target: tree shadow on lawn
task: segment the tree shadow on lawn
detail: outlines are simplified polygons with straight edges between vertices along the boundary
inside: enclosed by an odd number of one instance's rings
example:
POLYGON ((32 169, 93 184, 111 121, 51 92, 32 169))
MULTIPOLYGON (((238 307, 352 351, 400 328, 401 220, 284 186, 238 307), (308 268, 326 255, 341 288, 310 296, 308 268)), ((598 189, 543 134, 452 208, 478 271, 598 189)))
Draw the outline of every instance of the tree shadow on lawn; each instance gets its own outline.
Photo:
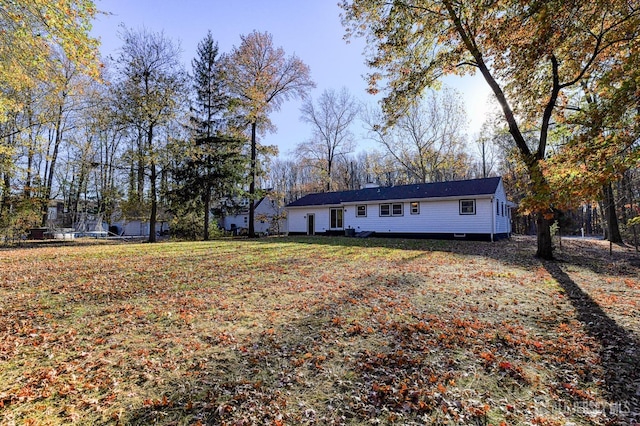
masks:
MULTIPOLYGON (((163 385, 158 391, 159 397, 126 414, 128 424, 147 424, 151 422, 166 424, 217 424, 222 422, 277 423, 285 412, 285 421, 301 424, 345 423, 373 418, 380 407, 390 406, 398 397, 386 388, 401 383, 413 384, 415 392, 422 392, 430 374, 441 380, 430 385, 440 391, 438 384, 448 388, 450 378, 440 375, 441 371, 457 371, 455 354, 439 354, 443 365, 434 364, 428 359, 411 357, 412 351, 429 353, 428 338, 407 339, 406 332, 422 336, 437 332, 422 330, 428 325, 414 318, 383 334, 366 332, 367 324, 339 323, 340 316, 347 317, 345 310, 363 308, 358 305, 350 306, 352 299, 365 300, 400 286, 409 291, 418 283, 399 272, 386 272, 391 275, 389 281, 380 281, 381 275, 362 275, 358 285, 348 288, 344 294, 335 294, 328 303, 320 304, 297 320, 255 334, 246 342, 242 342, 244 350, 234 349, 192 374, 163 385), (349 359, 344 366, 345 371, 331 371, 328 365, 339 358, 349 359), (349 347, 348 339, 374 339, 368 349, 356 344, 349 347), (335 347, 334 342, 345 337, 346 346, 335 347), (392 384, 394 371, 403 375, 392 384), (328 375, 320 381, 314 381, 314 375, 328 375), (363 370, 348 370, 356 365, 363 370), (312 389, 319 384, 328 388, 312 389)), ((563 288, 589 334, 601 345, 602 362, 609 399, 620 404, 618 419, 631 421, 639 410, 637 390, 640 383, 640 361, 637 338, 620 326, 554 262, 542 263, 534 259, 531 264, 542 265, 563 288)), ((426 414, 440 413, 440 405, 444 400, 434 392, 420 395, 426 406, 418 408, 418 402, 408 399, 397 404, 413 404, 412 409, 423 409, 426 414)), ((586 407, 577 406, 573 415, 586 407)), ((479 414, 476 424, 484 424, 479 414)), ((467 250, 452 250, 464 255, 467 250)), ((423 255, 419 254, 410 259, 418 259, 423 255)), ((520 386, 516 377, 514 387, 520 386)), ((327 239, 324 243, 330 243, 335 239, 327 239)))
MULTIPOLYGON (((377 248, 451 253, 462 256, 481 256, 510 265, 528 269, 541 266, 541 260, 535 257, 536 241, 534 236, 517 235, 509 239, 505 239, 494 242, 482 241, 454 240, 438 240, 415 238, 406 239, 373 237, 369 238, 352 238, 340 236, 305 236, 264 238, 255 240, 246 240, 263 243, 296 243, 310 245, 327 245, 339 247, 372 248, 377 248)), ((640 269, 640 256, 623 245, 615 245, 614 252, 610 256, 608 245, 599 240, 563 239, 562 247, 556 247, 554 252, 570 263, 588 269, 597 274, 613 273, 618 276, 627 276, 636 278, 640 269), (592 246, 598 243, 603 243, 598 246, 592 246)))
POLYGON ((578 285, 571 278, 561 267, 558 262, 543 262, 544 267, 565 291, 569 299, 577 312, 578 320, 582 322, 590 336, 594 338, 601 346, 600 354, 605 372, 606 389, 612 402, 617 404, 623 418, 629 421, 640 421, 640 342, 637 336, 618 325, 616 321, 609 317, 597 303, 578 285))
POLYGON ((610 255, 603 245, 595 247, 584 241, 566 242, 563 247, 556 250, 564 260, 558 261, 542 261, 534 257, 535 242, 533 238, 517 237, 510 241, 488 242, 424 240, 389 240, 377 238, 364 240, 322 237, 306 241, 302 239, 297 241, 312 244, 322 244, 415 250, 444 251, 464 256, 482 256, 507 264, 528 269, 542 266, 557 282, 564 290, 577 313, 577 318, 584 326, 587 333, 597 341, 601 348, 600 355, 605 373, 606 391, 613 404, 617 403, 622 416, 627 416, 629 421, 640 421, 640 338, 632 331, 626 329, 605 313, 601 306, 562 269, 563 264, 574 265, 588 269, 599 275, 624 276, 638 279, 637 254, 629 252, 619 251, 610 255))
MULTIPOLYGON (((348 359, 345 364, 356 363, 364 348, 349 341, 364 336, 374 340, 372 345, 385 352, 392 343, 375 337, 373 331, 368 331, 356 321, 346 319, 351 314, 372 307, 359 301, 377 297, 382 293, 399 288, 410 291, 419 281, 410 279, 398 272, 390 272, 383 281, 380 275, 362 274, 357 280, 358 286, 338 287, 324 300, 307 312, 301 310, 299 319, 254 332, 247 341, 238 341, 235 347, 226 346, 215 360, 209 359, 204 366, 158 388, 158 396, 146 401, 145 405, 124 413, 126 425, 163 424, 346 424, 354 421, 358 424, 377 414, 350 406, 348 402, 358 400, 357 394, 370 391, 359 373, 348 370, 354 365, 343 365, 341 361, 348 359)), ((203 359, 204 354, 194 354, 193 365, 197 365, 195 358, 203 359)))
MULTIPOLYGON (((453 382, 453 370, 459 369, 452 347, 439 352, 434 342, 444 340, 455 347, 458 336, 449 336, 437 324, 451 323, 449 316, 440 319, 429 307, 407 310, 408 305, 424 280, 424 276, 396 269, 394 264, 388 264, 383 271, 364 271, 351 279, 355 285, 339 285, 329 290, 329 295, 309 311, 300 310, 300 318, 252 334, 248 341, 238 341, 237 347, 201 369, 169 383, 165 382, 154 399, 124 415, 127 424, 215 424, 278 424, 281 419, 286 424, 362 424, 379 420, 383 424, 401 424, 390 419, 405 416, 415 424, 422 424, 421 417, 428 416, 438 424, 453 424, 442 411, 446 400, 441 394, 442 387, 453 382), (390 390, 397 385, 400 393, 390 390)), ((433 304, 447 304, 455 299, 455 295, 424 296, 433 304)), ((484 425, 482 407, 478 407, 479 414, 470 416, 478 422, 465 424, 484 425)), ((424 257, 427 253, 421 253, 399 262, 404 263, 424 257)), ((461 326, 450 326, 462 333, 466 333, 461 326)), ((457 402, 451 402, 450 409, 458 410, 457 402)), ((206 354, 194 354, 201 360, 206 354)))

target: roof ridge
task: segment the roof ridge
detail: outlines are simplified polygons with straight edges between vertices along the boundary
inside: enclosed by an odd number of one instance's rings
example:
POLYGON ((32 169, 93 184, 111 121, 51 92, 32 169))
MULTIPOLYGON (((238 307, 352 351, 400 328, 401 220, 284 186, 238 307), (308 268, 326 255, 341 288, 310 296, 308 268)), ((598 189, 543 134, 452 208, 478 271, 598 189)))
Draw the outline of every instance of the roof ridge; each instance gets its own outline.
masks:
POLYGON ((493 177, 435 182, 417 183, 394 186, 368 188, 309 194, 287 205, 292 207, 297 206, 339 204, 347 202, 383 201, 389 200, 436 198, 462 196, 470 196, 485 195, 495 193, 501 176, 493 177))

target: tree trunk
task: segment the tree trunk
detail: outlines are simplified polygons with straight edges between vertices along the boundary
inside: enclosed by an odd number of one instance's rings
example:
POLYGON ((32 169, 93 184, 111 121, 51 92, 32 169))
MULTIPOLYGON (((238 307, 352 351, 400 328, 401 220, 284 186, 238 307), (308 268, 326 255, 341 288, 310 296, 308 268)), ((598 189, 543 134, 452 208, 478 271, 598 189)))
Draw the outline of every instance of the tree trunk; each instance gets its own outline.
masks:
POLYGON ((25 180, 24 193, 25 198, 31 198, 32 190, 32 180, 33 182, 32 176, 33 162, 34 154, 31 143, 28 148, 27 168, 27 172, 25 180))
POLYGON ((136 173, 137 173, 137 188, 136 188, 138 200, 141 202, 144 200, 144 185, 145 171, 144 150, 143 146, 144 142, 142 139, 142 135, 138 135, 138 150, 137 161, 138 161, 136 173))
POLYGON ((551 234, 550 229, 551 224, 551 220, 545 218, 543 213, 539 212, 541 213, 537 213, 536 221, 537 229, 537 248, 536 257, 547 260, 553 260, 553 250, 551 234))
POLYGON ((483 178, 487 178, 486 158, 486 142, 483 138, 481 142, 482 156, 482 162, 483 178))
POLYGON ((151 161, 150 168, 150 187, 151 209, 149 223, 149 237, 148 242, 152 243, 157 241, 156 240, 157 204, 157 196, 156 181, 157 175, 155 163, 154 161, 151 161))
POLYGON ((607 239, 613 243, 622 243, 623 241, 620 233, 613 190, 611 181, 603 186, 603 193, 604 209, 607 225, 607 239))
POLYGON ((592 235, 593 231, 593 209, 590 203, 589 205, 588 203, 586 211, 585 231, 587 235, 592 235))
POLYGON ((157 173, 156 169, 152 143, 153 139, 153 126, 150 126, 148 132, 148 153, 150 157, 150 193, 151 209, 149 223, 149 237, 148 242, 151 243, 156 242, 157 201, 157 173))
POLYGON ((251 172, 249 194, 250 198, 249 202, 248 235, 251 239, 255 237, 254 217, 255 215, 255 204, 254 197, 256 190, 255 186, 257 171, 256 169, 257 165, 257 158, 256 133, 257 123, 254 121, 251 125, 251 172))
POLYGON ((64 101, 67 95, 63 92, 61 104, 58 109, 58 116, 56 122, 53 151, 51 155, 51 160, 48 169, 48 174, 46 178, 44 191, 43 202, 42 221, 41 226, 46 227, 48 215, 48 203, 52 193, 53 179, 59 151, 60 145, 62 141, 63 132, 62 128, 63 108, 64 101))
POLYGON ((128 199, 131 200, 135 198, 133 197, 137 197, 136 176, 136 167, 135 165, 136 161, 133 157, 131 160, 129 171, 129 178, 128 180, 129 184, 129 188, 128 199))
MULTIPOLYGON (((0 176, 2 177, 2 181, 0 184, 0 220, 1 222, 10 209, 11 199, 10 195, 11 193, 11 176, 10 172, 11 168, 3 165, 6 161, 10 165, 10 156, 4 154, 0 154, 0 176)), ((8 146, 12 146, 12 134, 7 137, 8 146)))
POLYGON ((7 212, 9 211, 10 203, 9 190, 11 181, 10 180, 10 176, 8 172, 4 172, 2 180, 4 183, 0 184, 1 188, 0 189, 2 194, 2 198, 0 200, 0 220, 2 220, 7 212))
POLYGON ((204 221, 203 240, 207 242, 210 238, 209 231, 209 211, 211 199, 211 190, 210 185, 207 185, 206 191, 203 198, 204 210, 204 221))
POLYGON ((24 191, 25 198, 30 198, 32 194, 33 176, 33 165, 35 153, 36 136, 34 131, 32 119, 33 119, 32 113, 30 107, 27 112, 28 114, 28 125, 30 129, 28 141, 27 154, 27 166, 24 191))
MULTIPOLYGON (((545 155, 549 125, 561 88, 558 77, 558 62, 556 57, 552 55, 550 59, 552 64, 553 80, 550 96, 546 104, 542 118, 539 143, 536 152, 531 152, 526 140, 519 128, 515 115, 500 85, 492 74, 476 44, 472 39, 472 35, 465 27, 452 2, 444 2, 447 11, 454 23, 457 31, 466 47, 474 58, 477 66, 501 106, 502 110, 515 144, 519 151, 522 159, 527 166, 529 176, 534 184, 532 190, 535 196, 548 196, 550 189, 548 184, 543 175, 538 162, 544 159, 545 155)), ((553 259, 553 250, 550 232, 550 222, 544 218, 544 211, 539 211, 537 215, 537 249, 536 256, 543 259, 553 259)))

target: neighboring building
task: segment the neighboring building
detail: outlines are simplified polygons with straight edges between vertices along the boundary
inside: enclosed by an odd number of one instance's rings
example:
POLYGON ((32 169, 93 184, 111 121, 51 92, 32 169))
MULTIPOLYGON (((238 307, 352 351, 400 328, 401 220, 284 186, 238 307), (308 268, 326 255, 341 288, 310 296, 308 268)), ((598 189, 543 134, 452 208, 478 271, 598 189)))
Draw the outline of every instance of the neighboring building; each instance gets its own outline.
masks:
MULTIPOLYGON (((286 231, 286 225, 284 217, 284 210, 271 193, 269 193, 256 202, 254 208, 254 230, 256 234, 276 234, 286 231)), ((247 200, 241 201, 241 208, 240 212, 234 215, 224 216, 222 225, 225 230, 239 234, 248 231, 249 215, 249 204, 247 200)))
POLYGON ((148 220, 143 220, 133 219, 131 220, 121 220, 113 222, 109 227, 109 233, 121 236, 149 236, 149 232, 150 228, 148 220))
MULTIPOLYGON (((50 200, 48 204, 47 219, 47 228, 52 231, 54 230, 72 232, 78 236, 85 235, 101 235, 135 237, 148 237, 150 227, 148 218, 124 219, 122 212, 118 210, 112 215, 110 223, 102 214, 97 213, 97 204, 92 201, 80 201, 79 206, 79 211, 74 214, 69 211, 63 200, 50 200)), ((169 235, 169 223, 166 212, 160 208, 158 212, 158 219, 156 223, 156 232, 160 235, 169 235)))
MULTIPOLYGON (((132 213, 126 214, 119 208, 111 215, 111 220, 107 229, 106 225, 104 229, 109 231, 109 234, 113 236, 134 237, 148 237, 150 233, 150 224, 148 216, 141 212, 132 213)), ((156 235, 161 236, 170 235, 170 224, 171 216, 162 206, 158 206, 155 228, 156 235)))
POLYGON ((368 187, 358 190, 310 194, 286 206, 289 235, 338 234, 350 234, 362 232, 371 232, 381 236, 411 237, 447 239, 455 238, 479 240, 492 240, 509 237, 511 233, 511 203, 507 200, 501 177, 407 185, 388 187, 368 187))
POLYGON ((60 226, 68 225, 70 218, 66 210, 64 205, 64 201, 60 200, 49 200, 48 206, 47 219, 47 223, 51 225, 52 227, 56 226, 60 226))
MULTIPOLYGON (((109 234, 113 236, 136 237, 149 237, 150 225, 148 220, 143 220, 133 219, 131 220, 121 220, 113 222, 108 228, 109 234)), ((165 221, 158 221, 156 224, 156 233, 159 235, 169 235, 169 223, 165 221)))

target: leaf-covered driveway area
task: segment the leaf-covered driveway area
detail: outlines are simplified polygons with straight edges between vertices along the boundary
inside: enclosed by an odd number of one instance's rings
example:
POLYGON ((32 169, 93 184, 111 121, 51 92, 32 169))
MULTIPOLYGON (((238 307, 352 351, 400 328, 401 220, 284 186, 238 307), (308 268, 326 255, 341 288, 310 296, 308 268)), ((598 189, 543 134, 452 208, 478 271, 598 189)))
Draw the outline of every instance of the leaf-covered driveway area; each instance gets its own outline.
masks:
POLYGON ((558 262, 543 263, 532 257, 533 240, 522 238, 496 243, 453 242, 331 238, 275 238, 188 243, 130 244, 26 248, 0 251, 0 423, 9 425, 84 424, 152 424, 175 425, 220 424, 311 424, 574 425, 637 424, 640 408, 640 288, 638 258, 630 249, 617 248, 612 258, 599 242, 564 242, 558 262))

